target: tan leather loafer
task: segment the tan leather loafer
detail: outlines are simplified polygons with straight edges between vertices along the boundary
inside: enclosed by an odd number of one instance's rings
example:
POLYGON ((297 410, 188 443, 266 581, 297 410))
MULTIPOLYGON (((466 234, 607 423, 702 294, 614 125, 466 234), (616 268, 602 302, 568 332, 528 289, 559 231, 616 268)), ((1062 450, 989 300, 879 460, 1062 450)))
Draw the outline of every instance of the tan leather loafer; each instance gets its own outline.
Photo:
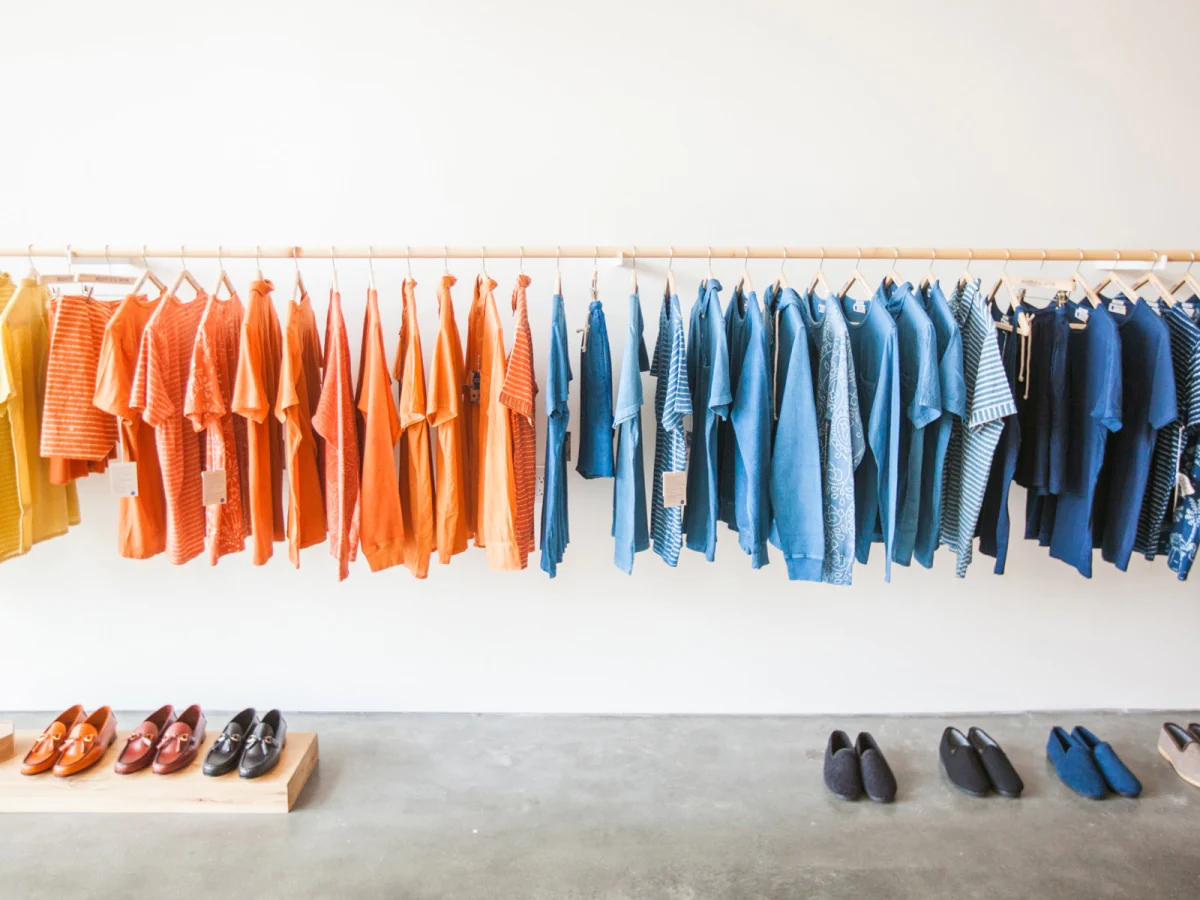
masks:
POLYGON ((82 722, 73 727, 63 745, 63 752, 53 767, 53 774, 57 776, 69 776, 85 770, 99 761, 116 738, 116 719, 110 707, 104 706, 95 711, 82 722))
POLYGON ((86 718, 86 714, 82 705, 75 705, 58 716, 40 735, 24 758, 21 768, 22 775, 38 774, 51 769, 62 755, 64 742, 69 732, 86 718))
POLYGON ((165 775, 182 769, 193 762, 205 738, 206 720, 198 704, 187 708, 172 725, 166 729, 158 745, 158 749, 151 768, 155 774, 165 775))
POLYGON ((161 734, 176 721, 173 705, 165 705, 157 710, 144 720, 126 739, 126 743, 114 766, 115 772, 119 774, 131 774, 150 766, 154 759, 157 744, 161 734))
POLYGON ((1175 723, 1169 722, 1163 724, 1158 741, 1158 751, 1173 767, 1180 778, 1194 786, 1200 787, 1200 742, 1194 734, 1175 723))

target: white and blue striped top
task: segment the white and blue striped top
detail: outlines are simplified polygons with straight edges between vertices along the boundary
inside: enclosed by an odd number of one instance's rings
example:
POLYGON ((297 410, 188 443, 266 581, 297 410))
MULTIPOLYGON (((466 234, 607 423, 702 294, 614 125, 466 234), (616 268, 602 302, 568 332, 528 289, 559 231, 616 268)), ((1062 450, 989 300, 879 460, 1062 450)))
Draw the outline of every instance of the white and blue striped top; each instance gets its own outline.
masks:
POLYGON ((673 294, 668 298, 664 297, 661 305, 658 335, 649 374, 657 379, 655 402, 656 441, 652 483, 651 534, 654 551, 671 566, 677 565, 682 545, 683 506, 665 508, 663 500, 663 472, 685 472, 687 462, 687 453, 684 417, 692 413, 687 368, 684 329, 678 296, 673 294))

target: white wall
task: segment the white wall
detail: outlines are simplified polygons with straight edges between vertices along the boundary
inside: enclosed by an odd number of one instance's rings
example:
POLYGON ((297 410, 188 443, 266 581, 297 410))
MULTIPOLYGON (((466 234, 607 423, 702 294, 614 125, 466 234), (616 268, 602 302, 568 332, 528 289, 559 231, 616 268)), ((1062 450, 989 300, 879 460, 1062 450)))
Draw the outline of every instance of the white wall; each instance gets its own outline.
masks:
MULTIPOLYGON (((1194 247, 1200 243, 1195 155, 1200 142, 1194 38, 1200 31, 1200 5, 1184 0, 964 3, 608 2, 442 0, 438 3, 307 2, 97 3, 7 4, 0 16, 3 150, 0 243, 500 244, 611 243, 1194 247)), ((83 527, 0 569, 0 709, 59 708, 76 701, 144 709, 165 702, 319 709, 640 712, 777 712, 1194 706, 1200 669, 1198 588, 1138 559, 1125 576, 1100 563, 1091 582, 1017 539, 1003 578, 981 558, 961 582, 944 550, 934 571, 900 569, 885 587, 877 554, 849 591, 787 582, 780 559, 756 573, 724 530, 713 566, 689 552, 676 572, 646 552, 628 578, 611 565, 610 484, 571 476, 572 542, 559 576, 490 573, 476 550, 418 582, 400 569, 371 576, 361 563, 342 587, 323 547, 305 552, 301 573, 291 570, 283 547, 263 570, 231 557, 217 567, 124 561, 115 556, 115 508, 102 478, 82 485, 83 527)), ((553 263, 529 262, 535 353, 544 362, 553 263)), ((621 354, 628 273, 601 268, 615 358, 621 354)), ((439 260, 414 263, 426 351, 433 345, 439 260)), ((394 346, 403 263, 377 264, 386 325, 394 346)), ((563 265, 570 327, 581 324, 591 261, 563 265)), ((353 344, 361 325, 365 264, 340 265, 353 344)), ((663 266, 646 263, 641 281, 652 342, 663 266)), ((457 304, 463 329, 475 262, 459 262, 457 304)), ((517 272, 515 262, 494 262, 502 308, 517 272)), ((681 296, 690 303, 703 266, 679 265, 681 296)), ((322 311, 327 265, 305 267, 322 311)), ((284 302, 292 265, 268 265, 284 302)), ((716 272, 731 286, 741 264, 721 263, 716 272)), ((806 281, 813 264, 792 262, 792 281, 806 281)), ((764 284, 777 266, 762 262, 751 269, 764 284)), ((244 287, 254 265, 229 266, 244 287)), ((915 280, 924 264, 901 266, 915 280)))

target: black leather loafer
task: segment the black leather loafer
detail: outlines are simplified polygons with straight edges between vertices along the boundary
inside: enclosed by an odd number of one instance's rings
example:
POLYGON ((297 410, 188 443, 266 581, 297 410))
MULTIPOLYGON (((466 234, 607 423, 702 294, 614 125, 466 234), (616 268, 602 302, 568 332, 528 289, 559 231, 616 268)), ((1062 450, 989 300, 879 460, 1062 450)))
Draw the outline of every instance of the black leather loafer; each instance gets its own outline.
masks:
POLYGON ((978 754, 993 789, 1000 795, 1011 798, 1018 798, 1023 790, 1023 782, 1000 746, 985 732, 977 727, 972 727, 968 733, 968 739, 978 754))
POLYGON ((860 760, 862 780, 865 792, 872 801, 880 803, 890 803, 894 801, 897 791, 897 784, 893 773, 876 741, 871 734, 864 732, 859 734, 854 747, 860 760))
POLYGON ((231 719, 222 732, 210 747, 203 765, 203 774, 210 776, 220 776, 232 771, 238 767, 244 751, 247 737, 259 724, 257 713, 253 708, 246 708, 231 719))
POLYGON ((256 778, 270 772, 277 764, 286 740, 287 726, 279 709, 273 709, 262 718, 245 742, 245 748, 238 766, 239 775, 244 778, 256 778))
POLYGON ((850 801, 857 800, 862 794, 863 789, 858 756, 846 732, 835 730, 828 740, 824 763, 824 781, 829 790, 841 799, 850 801))
POLYGON ((940 745, 939 754, 942 766, 951 783, 964 792, 977 797, 984 797, 990 793, 992 786, 977 750, 961 731, 953 727, 948 727, 944 730, 940 745))

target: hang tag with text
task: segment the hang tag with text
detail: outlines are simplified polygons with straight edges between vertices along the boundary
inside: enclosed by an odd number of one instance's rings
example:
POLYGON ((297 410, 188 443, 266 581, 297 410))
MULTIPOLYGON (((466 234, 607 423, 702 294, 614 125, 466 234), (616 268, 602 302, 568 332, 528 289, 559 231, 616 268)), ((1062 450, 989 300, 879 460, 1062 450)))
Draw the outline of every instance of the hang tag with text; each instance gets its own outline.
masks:
POLYGON ((684 472, 664 472, 662 478, 662 486, 664 507, 669 508, 685 505, 686 497, 687 475, 685 470, 684 472))
POLYGON ((542 465, 535 468, 535 499, 539 500, 543 499, 545 491, 545 469, 542 465))
POLYGON ((1123 316, 1127 314, 1127 308, 1124 300, 1118 299, 1113 299, 1108 305, 1108 311, 1113 314, 1123 316))
POLYGON ((1089 318, 1090 312, 1086 307, 1080 306, 1075 309, 1075 317, 1082 322, 1087 322, 1089 318))
POLYGON ((564 454, 566 463, 572 461, 572 437, 571 432, 567 431, 564 435, 564 454))
POLYGON ((114 494, 119 497, 138 497, 138 475, 136 462, 111 462, 108 467, 111 488, 114 494))
POLYGON ((227 497, 227 478, 225 469, 216 469, 202 472, 202 502, 204 506, 222 505, 226 503, 227 497))
POLYGON ((1186 474, 1181 472, 1177 474, 1177 488, 1181 496, 1192 496, 1195 492, 1194 485, 1186 474))
POLYGON ((864 301, 860 299, 855 299, 853 306, 853 312, 860 314, 865 314, 866 310, 866 305, 864 301))

